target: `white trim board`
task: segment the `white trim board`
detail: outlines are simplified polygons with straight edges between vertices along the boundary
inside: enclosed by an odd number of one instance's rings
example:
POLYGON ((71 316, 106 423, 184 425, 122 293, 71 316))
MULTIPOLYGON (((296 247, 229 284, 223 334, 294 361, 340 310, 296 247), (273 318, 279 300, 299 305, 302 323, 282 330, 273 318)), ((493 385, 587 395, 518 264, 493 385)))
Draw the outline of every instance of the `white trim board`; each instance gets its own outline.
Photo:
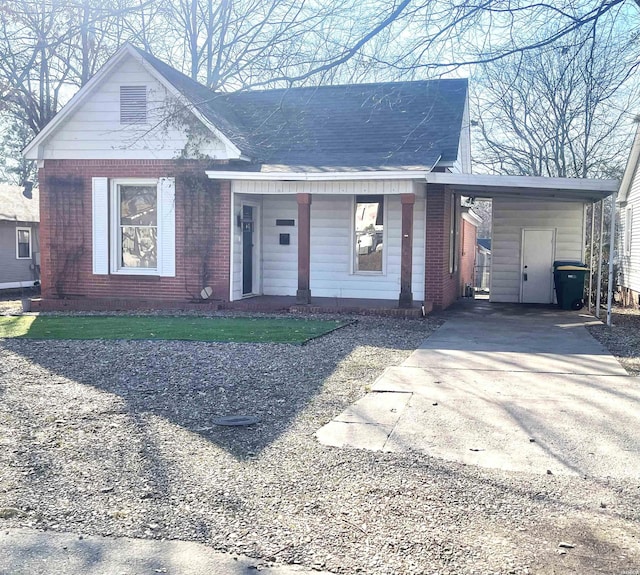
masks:
POLYGON ((30 280, 28 281, 8 282, 0 283, 0 290, 7 289, 12 289, 25 288, 34 287, 39 280, 30 280))
POLYGON ((206 174, 210 179, 245 181, 300 181, 304 182, 382 180, 409 180, 425 182, 429 184, 450 186, 463 195, 483 197, 504 196, 511 195, 517 197, 525 196, 568 201, 594 201, 607 197, 618 190, 619 180, 538 177, 530 176, 511 176, 476 174, 458 174, 443 172, 432 172, 421 170, 402 170, 305 172, 259 172, 207 170, 206 174))

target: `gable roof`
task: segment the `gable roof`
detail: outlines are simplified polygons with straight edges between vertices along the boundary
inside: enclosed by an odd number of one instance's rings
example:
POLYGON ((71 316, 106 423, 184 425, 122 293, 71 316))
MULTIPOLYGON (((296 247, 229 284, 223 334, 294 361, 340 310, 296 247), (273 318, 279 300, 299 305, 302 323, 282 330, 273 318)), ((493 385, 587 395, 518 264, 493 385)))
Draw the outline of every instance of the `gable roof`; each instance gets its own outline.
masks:
MULTIPOLYGON (((22 151, 25 157, 31 159, 40 159, 40 147, 83 103, 101 84, 118 65, 127 57, 142 58, 142 63, 150 63, 151 56, 127 43, 125 43, 71 99, 51 120, 22 151)), ((196 118, 224 144, 232 157, 240 157, 241 151, 213 124, 209 120, 189 98, 185 98, 181 92, 167 76, 158 70, 158 66, 153 65, 145 67, 175 98, 194 114, 196 118)), ((194 82, 193 83, 210 92, 204 87, 194 82)), ((164 65, 168 69, 173 70, 170 66, 164 65)), ((175 74, 183 75, 174 70, 175 74)), ((153 58, 157 63, 161 62, 153 58)))
POLYGON ((395 170, 400 169, 430 170, 439 162, 443 165, 451 165, 457 160, 468 89, 467 79, 444 79, 421 81, 323 86, 224 93, 212 91, 148 53, 127 44, 120 50, 25 149, 25 154, 33 157, 36 145, 43 142, 82 99, 126 55, 137 57, 219 138, 235 149, 232 155, 243 161, 231 162, 235 169, 250 171, 395 170))
POLYGON ((31 198, 24 196, 24 187, 5 184, 0 184, 0 220, 22 222, 39 222, 39 195, 37 187, 31 190, 31 198))
POLYGON ((324 86, 236 92, 227 94, 210 90, 145 51, 136 48, 137 53, 180 92, 183 96, 238 147, 244 156, 252 160, 251 164, 238 163, 237 169, 268 171, 307 171, 317 169, 432 169, 437 162, 454 163, 457 158, 468 86, 467 79, 445 79, 421 81, 324 86))

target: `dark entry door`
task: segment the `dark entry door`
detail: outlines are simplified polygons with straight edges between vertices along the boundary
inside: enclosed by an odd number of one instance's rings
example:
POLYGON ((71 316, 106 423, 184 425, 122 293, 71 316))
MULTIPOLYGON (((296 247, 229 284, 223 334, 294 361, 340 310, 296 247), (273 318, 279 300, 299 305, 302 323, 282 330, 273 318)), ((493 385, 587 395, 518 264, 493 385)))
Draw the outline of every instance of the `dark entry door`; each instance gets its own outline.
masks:
POLYGON ((253 255, 254 215, 254 207, 243 204, 242 213, 242 252, 243 256, 242 261, 242 291, 243 295, 253 293, 253 255))

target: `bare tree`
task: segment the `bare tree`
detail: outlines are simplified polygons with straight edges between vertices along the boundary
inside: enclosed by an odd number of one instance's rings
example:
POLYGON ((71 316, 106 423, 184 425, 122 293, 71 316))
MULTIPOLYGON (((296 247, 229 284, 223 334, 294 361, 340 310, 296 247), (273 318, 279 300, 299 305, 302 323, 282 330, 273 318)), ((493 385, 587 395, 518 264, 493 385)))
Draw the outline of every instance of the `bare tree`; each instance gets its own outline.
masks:
MULTIPOLYGON (((380 0, 372 0, 364 4, 359 0, 335 0, 326 4, 308 0, 276 0, 269 2, 262 0, 165 0, 161 12, 162 26, 169 30, 164 41, 151 46, 152 52, 162 59, 169 60, 189 76, 214 89, 235 89, 261 86, 282 87, 309 82, 326 81, 336 69, 359 56, 363 48, 383 34, 403 12, 412 0, 395 0, 391 3, 380 0)), ((365 68, 365 60, 359 60, 358 67, 365 68)))
POLYGON ((132 0, 61 0, 45 2, 37 0, 13 0, 0 9, 0 123, 7 136, 3 140, 3 155, 8 158, 4 166, 10 168, 21 164, 20 149, 51 120, 60 108, 80 86, 84 85, 111 54, 114 46, 122 41, 125 30, 122 24, 124 17, 132 14, 139 6, 132 0))
POLYGON ((441 73, 476 64, 497 61, 509 56, 550 46, 606 19, 618 30, 640 30, 640 0, 555 0, 551 2, 539 2, 532 0, 440 0, 436 2, 428 0, 412 0, 397 16, 393 25, 394 30, 401 30, 404 40, 378 57, 380 62, 399 72, 441 73), (553 29, 547 26, 553 22, 553 29), (541 28, 547 32, 540 34, 541 28))
POLYGON ((230 90, 252 87, 268 87, 340 82, 422 78, 476 62, 489 62, 537 48, 553 47, 560 40, 605 20, 616 33, 640 27, 639 0, 558 0, 550 3, 521 0, 336 0, 326 3, 309 0, 14 0, 0 7, 0 127, 6 128, 15 120, 23 123, 33 135, 42 129, 77 88, 85 84, 109 55, 126 40, 144 48, 212 88, 230 90), (532 33, 550 20, 557 24, 543 36, 532 33))
POLYGON ((632 117, 629 111, 640 105, 640 92, 637 82, 630 80, 629 73, 636 60, 631 56, 636 37, 620 37, 611 26, 592 27, 543 49, 511 55, 497 62, 487 63, 479 67, 473 83, 475 96, 472 125, 476 126, 479 137, 474 139, 476 162, 488 171, 512 174, 567 177, 618 177, 623 169, 632 129, 632 117))

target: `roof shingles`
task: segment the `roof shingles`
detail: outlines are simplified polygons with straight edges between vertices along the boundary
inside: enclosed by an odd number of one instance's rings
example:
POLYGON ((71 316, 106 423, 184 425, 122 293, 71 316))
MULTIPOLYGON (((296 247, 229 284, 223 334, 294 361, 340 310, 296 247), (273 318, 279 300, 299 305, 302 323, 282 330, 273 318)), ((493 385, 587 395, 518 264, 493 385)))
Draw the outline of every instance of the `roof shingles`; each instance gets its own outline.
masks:
POLYGON ((430 169, 439 161, 452 164, 457 158, 467 93, 467 79, 446 79, 406 82, 324 86, 238 92, 227 94, 211 91, 147 53, 138 52, 217 128, 226 136, 255 164, 264 164, 285 169, 317 170, 333 168, 346 169, 430 169))

